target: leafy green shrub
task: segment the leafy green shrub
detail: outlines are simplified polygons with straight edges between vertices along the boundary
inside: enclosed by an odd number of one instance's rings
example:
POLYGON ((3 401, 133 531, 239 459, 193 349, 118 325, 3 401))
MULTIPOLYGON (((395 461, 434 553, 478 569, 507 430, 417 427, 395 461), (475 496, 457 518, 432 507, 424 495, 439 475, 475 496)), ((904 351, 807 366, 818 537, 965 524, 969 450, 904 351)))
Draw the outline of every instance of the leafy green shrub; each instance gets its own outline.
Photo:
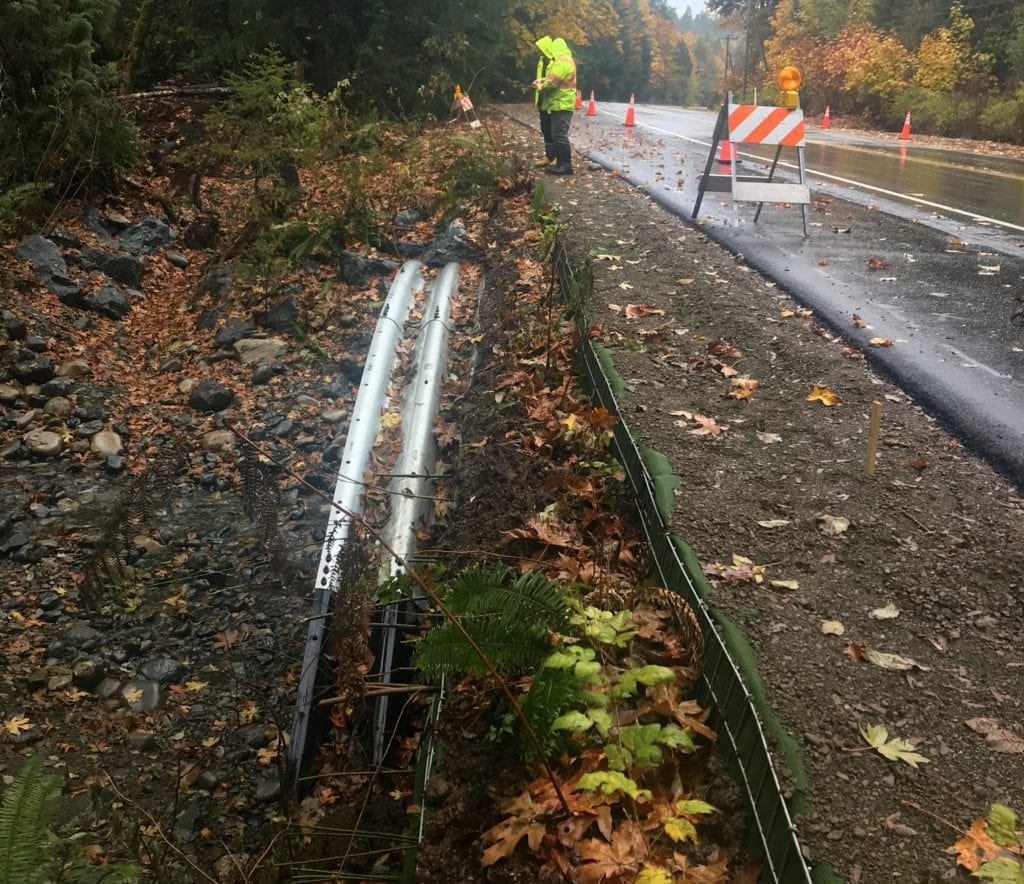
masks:
POLYGON ((985 137, 1017 143, 1024 143, 1024 84, 1017 89, 1014 96, 1006 98, 995 98, 990 100, 982 113, 981 120, 982 133, 985 137))
POLYGON ((93 57, 98 48, 98 34, 112 22, 117 8, 117 0, 24 0, 0 5, 0 117, 0 190, 27 182, 54 188, 59 196, 85 185, 113 185, 138 157, 134 127, 108 94, 109 74, 93 57))

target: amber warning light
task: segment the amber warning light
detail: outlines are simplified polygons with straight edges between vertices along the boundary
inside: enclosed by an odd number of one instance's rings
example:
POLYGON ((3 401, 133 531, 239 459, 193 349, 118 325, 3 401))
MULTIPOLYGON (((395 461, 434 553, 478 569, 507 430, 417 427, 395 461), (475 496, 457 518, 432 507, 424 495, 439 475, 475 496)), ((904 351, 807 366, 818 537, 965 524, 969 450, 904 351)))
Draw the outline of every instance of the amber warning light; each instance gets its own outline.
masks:
POLYGON ((799 96, 798 92, 801 81, 800 71, 795 66, 786 66, 777 74, 777 82, 781 90, 778 101, 778 106, 789 109, 796 109, 799 105, 799 96))

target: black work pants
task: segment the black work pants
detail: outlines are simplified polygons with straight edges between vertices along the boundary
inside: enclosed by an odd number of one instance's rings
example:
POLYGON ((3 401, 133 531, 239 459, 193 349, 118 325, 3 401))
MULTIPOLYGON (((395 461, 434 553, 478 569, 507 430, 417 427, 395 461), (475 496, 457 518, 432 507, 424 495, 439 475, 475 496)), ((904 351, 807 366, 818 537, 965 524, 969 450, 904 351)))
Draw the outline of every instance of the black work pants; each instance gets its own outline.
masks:
POLYGON ((552 125, 551 114, 546 111, 539 111, 540 125, 543 138, 546 160, 553 161, 556 157, 554 142, 552 134, 552 125))
POLYGON ((571 163, 571 149, 569 137, 570 128, 573 117, 573 111, 550 111, 552 137, 559 162, 571 163))

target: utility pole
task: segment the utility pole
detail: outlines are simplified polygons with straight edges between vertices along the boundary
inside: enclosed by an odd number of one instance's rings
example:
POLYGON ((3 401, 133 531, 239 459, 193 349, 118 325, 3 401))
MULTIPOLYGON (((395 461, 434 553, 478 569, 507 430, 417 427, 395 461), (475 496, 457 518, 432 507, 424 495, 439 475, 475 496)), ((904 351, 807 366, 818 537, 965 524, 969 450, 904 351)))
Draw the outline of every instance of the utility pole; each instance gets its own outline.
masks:
POLYGON ((744 102, 747 97, 747 93, 751 37, 752 33, 753 11, 753 0, 747 0, 747 14, 745 44, 744 59, 744 65, 742 89, 741 95, 744 102))
POLYGON ((730 43, 736 37, 733 35, 727 35, 718 39, 726 43, 725 53, 725 61, 723 93, 728 96, 729 73, 731 65, 731 60, 730 43))

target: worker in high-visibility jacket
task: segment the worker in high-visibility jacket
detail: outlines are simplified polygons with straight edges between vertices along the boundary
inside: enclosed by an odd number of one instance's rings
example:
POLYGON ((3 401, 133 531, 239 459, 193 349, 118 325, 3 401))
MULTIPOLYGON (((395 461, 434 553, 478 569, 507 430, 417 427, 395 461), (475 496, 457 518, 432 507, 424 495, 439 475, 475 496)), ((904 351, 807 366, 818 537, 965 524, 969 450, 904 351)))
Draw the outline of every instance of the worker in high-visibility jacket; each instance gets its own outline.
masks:
POLYGON ((545 168, 545 172, 550 174, 567 175, 573 174, 569 133, 575 105, 576 85, 576 67, 570 50, 563 38, 554 38, 551 45, 553 60, 548 64, 545 76, 535 81, 533 86, 540 91, 540 110, 548 112, 555 151, 556 165, 545 168))
POLYGON ((539 114, 540 126, 543 138, 545 158, 535 163, 539 167, 544 167, 556 164, 556 153, 551 130, 551 115, 541 107, 542 92, 537 84, 544 82, 549 64, 555 59, 551 48, 554 41, 548 36, 543 36, 534 43, 542 53, 538 59, 534 84, 534 102, 539 114))

